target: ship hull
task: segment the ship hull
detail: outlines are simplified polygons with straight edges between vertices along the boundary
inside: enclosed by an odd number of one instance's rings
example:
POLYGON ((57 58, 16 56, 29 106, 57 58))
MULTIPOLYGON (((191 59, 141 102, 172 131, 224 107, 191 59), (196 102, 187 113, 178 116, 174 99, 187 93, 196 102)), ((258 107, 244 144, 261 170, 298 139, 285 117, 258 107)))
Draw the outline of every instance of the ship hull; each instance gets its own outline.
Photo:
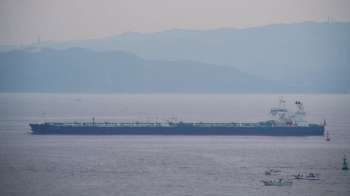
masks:
POLYGON ((162 126, 156 127, 124 127, 120 126, 114 127, 104 127, 92 126, 88 127, 80 126, 54 126, 46 124, 30 124, 33 133, 44 134, 94 134, 137 135, 249 135, 284 136, 299 136, 324 135, 324 126, 310 127, 179 127, 166 127, 162 126))
POLYGON ((262 182, 266 185, 264 186, 291 186, 293 185, 292 181, 285 181, 281 182, 277 181, 260 181, 262 182))

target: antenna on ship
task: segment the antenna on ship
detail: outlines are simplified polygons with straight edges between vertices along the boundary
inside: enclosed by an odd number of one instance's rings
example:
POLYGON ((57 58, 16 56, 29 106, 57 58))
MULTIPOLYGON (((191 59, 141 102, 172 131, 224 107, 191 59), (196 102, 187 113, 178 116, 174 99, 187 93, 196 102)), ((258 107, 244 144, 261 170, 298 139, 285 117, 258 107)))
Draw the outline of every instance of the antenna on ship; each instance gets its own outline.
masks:
POLYGON ((284 109, 286 105, 285 102, 286 102, 283 98, 283 96, 281 96, 279 97, 279 101, 278 105, 279 107, 284 109))
POLYGON ((44 118, 45 114, 42 110, 42 124, 44 124, 44 118))

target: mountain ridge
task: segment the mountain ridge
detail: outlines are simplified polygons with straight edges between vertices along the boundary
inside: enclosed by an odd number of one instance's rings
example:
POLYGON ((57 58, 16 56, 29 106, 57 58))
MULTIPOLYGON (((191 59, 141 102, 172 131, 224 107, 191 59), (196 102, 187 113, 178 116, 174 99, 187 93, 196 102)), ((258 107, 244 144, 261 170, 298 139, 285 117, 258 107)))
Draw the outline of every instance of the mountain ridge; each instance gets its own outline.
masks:
POLYGON ((224 28, 208 30, 191 30, 175 29, 161 32, 144 34, 140 33, 127 32, 123 34, 94 40, 78 40, 61 43, 43 41, 41 46, 47 46, 57 49, 65 49, 73 47, 78 47, 96 51, 120 50, 135 54, 141 58, 149 60, 180 61, 185 60, 216 65, 226 65, 246 73, 270 80, 278 81, 291 89, 296 88, 293 92, 301 92, 346 93, 350 92, 350 56, 348 52, 350 48, 350 23, 335 22, 330 23, 304 22, 292 24, 274 24, 266 26, 243 29, 224 28))
POLYGON ((80 48, 72 48, 65 50, 58 50, 47 48, 42 48, 42 51, 37 53, 28 53, 20 51, 15 51, 4 53, 0 53, 0 63, 2 71, 0 74, 0 92, 34 92, 67 93, 77 92, 78 93, 274 93, 286 90, 284 86, 278 83, 238 71, 231 67, 224 65, 213 65, 185 60, 179 61, 146 60, 128 52, 116 51, 97 52, 80 48))

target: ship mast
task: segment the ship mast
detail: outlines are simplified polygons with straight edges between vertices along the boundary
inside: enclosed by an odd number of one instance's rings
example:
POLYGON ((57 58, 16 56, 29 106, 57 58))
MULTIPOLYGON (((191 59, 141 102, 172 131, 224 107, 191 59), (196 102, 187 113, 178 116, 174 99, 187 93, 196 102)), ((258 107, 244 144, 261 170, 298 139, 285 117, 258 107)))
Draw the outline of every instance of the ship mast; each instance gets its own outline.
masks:
POLYGON ((44 124, 44 118, 45 114, 42 110, 42 124, 44 124))

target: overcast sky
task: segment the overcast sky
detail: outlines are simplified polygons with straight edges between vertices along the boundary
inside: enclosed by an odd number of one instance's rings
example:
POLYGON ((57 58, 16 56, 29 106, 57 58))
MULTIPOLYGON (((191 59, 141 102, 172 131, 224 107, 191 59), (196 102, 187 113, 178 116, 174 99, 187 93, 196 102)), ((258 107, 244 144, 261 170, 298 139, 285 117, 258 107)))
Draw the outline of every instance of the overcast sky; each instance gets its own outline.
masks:
POLYGON ((306 21, 326 22, 329 16, 333 17, 335 21, 350 22, 350 0, 345 0, 0 0, 0 45, 18 45, 36 42, 38 35, 41 34, 41 40, 49 40, 60 41, 93 39, 106 37, 121 34, 128 31, 147 33, 157 32, 176 28, 185 29, 212 29, 226 27, 241 29, 279 23, 291 24, 306 21))

